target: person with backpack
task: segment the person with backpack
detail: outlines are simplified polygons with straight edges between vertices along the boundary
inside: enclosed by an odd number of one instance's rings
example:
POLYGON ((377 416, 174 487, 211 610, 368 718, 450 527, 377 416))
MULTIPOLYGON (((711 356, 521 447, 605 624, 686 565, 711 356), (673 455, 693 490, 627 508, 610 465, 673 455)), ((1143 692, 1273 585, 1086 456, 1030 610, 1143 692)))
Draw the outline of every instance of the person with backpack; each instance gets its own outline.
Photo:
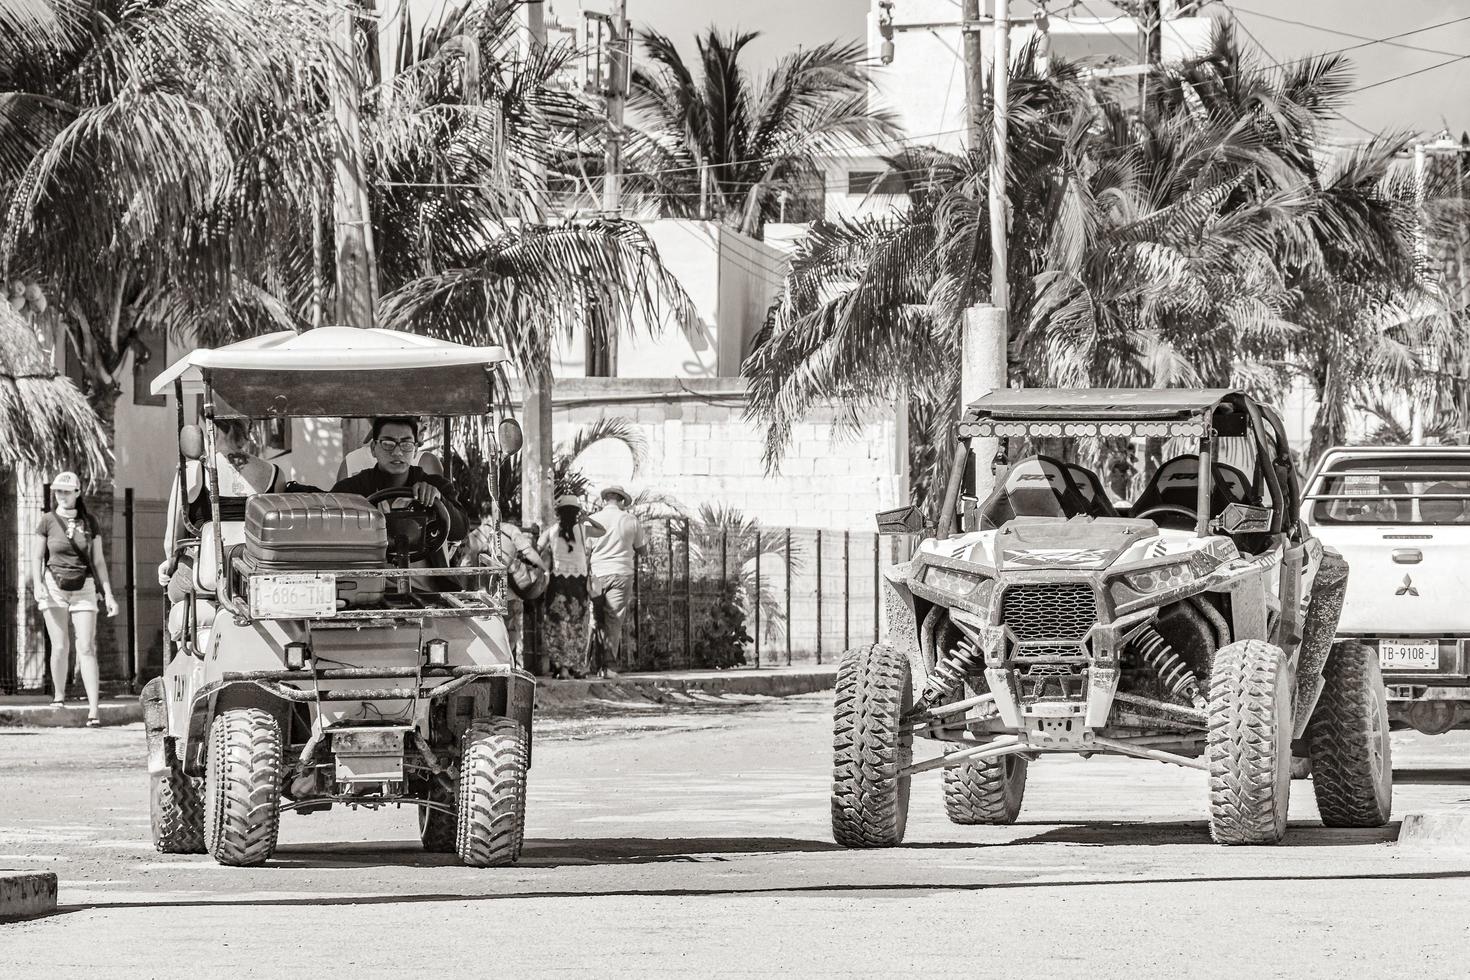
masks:
POLYGON ((51 645, 50 665, 54 692, 53 708, 63 707, 70 666, 71 639, 74 635, 78 665, 89 703, 88 727, 99 727, 100 680, 95 641, 99 588, 107 617, 116 615, 118 606, 111 589, 107 565, 98 523, 87 511, 81 496, 81 483, 75 472, 58 472, 51 485, 54 509, 42 514, 36 529, 37 540, 31 574, 38 606, 42 611, 51 645))

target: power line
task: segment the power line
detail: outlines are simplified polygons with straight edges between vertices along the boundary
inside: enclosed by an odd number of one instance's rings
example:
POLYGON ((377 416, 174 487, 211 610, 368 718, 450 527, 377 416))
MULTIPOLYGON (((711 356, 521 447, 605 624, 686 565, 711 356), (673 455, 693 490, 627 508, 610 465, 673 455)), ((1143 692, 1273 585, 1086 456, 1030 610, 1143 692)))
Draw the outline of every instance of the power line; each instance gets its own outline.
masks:
POLYGON ((1460 55, 1438 64, 1407 72, 1349 90, 1345 94, 1353 94, 1364 91, 1438 69, 1470 59, 1470 54, 1460 55))
POLYGON ((1441 28, 1470 20, 1470 15, 1456 18, 1413 30, 1383 37, 1373 37, 1265 13, 1236 5, 1224 4, 1233 11, 1237 11, 1277 22, 1295 25, 1359 40, 1363 43, 1334 50, 1326 54, 1339 54, 1378 44, 1382 44, 1427 53, 1457 56, 1460 52, 1448 51, 1420 46, 1396 43, 1397 39, 1441 28))

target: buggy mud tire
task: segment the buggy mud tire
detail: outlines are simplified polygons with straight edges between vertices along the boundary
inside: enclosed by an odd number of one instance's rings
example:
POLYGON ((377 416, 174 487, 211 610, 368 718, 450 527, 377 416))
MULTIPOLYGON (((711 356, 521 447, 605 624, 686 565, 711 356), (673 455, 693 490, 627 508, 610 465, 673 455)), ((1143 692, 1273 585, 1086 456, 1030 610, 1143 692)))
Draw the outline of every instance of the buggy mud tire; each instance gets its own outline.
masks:
POLYGON ((271 858, 277 843, 283 770, 282 738, 278 723, 271 713, 257 707, 228 708, 217 715, 211 725, 205 793, 206 806, 204 833, 206 848, 219 864, 234 866, 258 865, 271 858))
POLYGON ((475 723, 463 736, 459 788, 456 850, 464 864, 473 867, 496 867, 514 864, 519 858, 523 842, 526 788, 529 756, 527 734, 517 721, 507 718, 496 718, 475 723))
POLYGON ((1207 757, 1209 768, 1209 806, 1211 835, 1217 843, 1232 845, 1278 844, 1285 834, 1291 781, 1292 685, 1288 660, 1281 649, 1260 639, 1234 642, 1216 652, 1213 664, 1208 711, 1207 757))
POLYGON ((1306 731, 1313 774, 1313 785, 1322 822, 1327 827, 1360 828, 1384 826, 1389 820, 1392 800, 1392 763, 1386 697, 1376 651, 1354 641, 1334 645, 1323 672, 1324 687, 1306 731))
POLYGON ((1027 760, 1016 754, 995 759, 963 763, 943 771, 943 791, 946 812, 951 823, 961 825, 1005 825, 1015 823, 1022 805, 1027 777, 1027 760))
POLYGON ((150 777, 150 813, 153 844, 159 852, 170 854, 205 854, 203 801, 204 783, 203 778, 188 776, 176 765, 167 771, 150 777))
MULTIPOLYGON (((418 807, 418 821, 421 840, 424 850, 433 853, 453 853, 457 851, 458 837, 458 814, 452 815, 436 809, 418 807)), ((446 792, 435 780, 425 792, 425 799, 455 807, 456 797, 452 791, 446 792)))
POLYGON ((840 664, 835 683, 834 736, 834 772, 831 802, 831 815, 834 840, 844 847, 865 848, 895 846, 904 839, 911 777, 898 774, 912 759, 912 733, 904 733, 899 722, 914 700, 909 659, 886 644, 877 644, 849 651, 840 664))

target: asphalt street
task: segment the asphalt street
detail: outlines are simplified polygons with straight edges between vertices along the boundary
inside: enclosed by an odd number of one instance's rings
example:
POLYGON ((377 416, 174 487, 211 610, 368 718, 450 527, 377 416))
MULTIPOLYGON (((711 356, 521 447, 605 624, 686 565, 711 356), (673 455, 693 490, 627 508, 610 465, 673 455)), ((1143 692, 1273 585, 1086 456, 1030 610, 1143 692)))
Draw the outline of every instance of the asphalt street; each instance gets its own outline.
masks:
POLYGON ((276 860, 257 870, 219 868, 207 857, 157 855, 149 843, 142 729, 0 730, 0 867, 53 870, 60 876, 60 912, 45 919, 0 926, 0 969, 6 977, 281 975, 319 976, 756 975, 820 976, 1036 974, 1039 970, 1094 977, 1465 975, 1470 968, 1470 843, 1432 847, 1395 842, 1402 814, 1470 811, 1470 733, 1395 736, 1395 824, 1380 831, 1334 831, 1320 827, 1308 783, 1295 783, 1288 843, 1274 848, 1221 848, 1210 843, 1204 820, 1204 774, 1137 760, 1051 758, 1033 766, 1022 820, 1013 827, 957 827, 943 817, 937 773, 916 778, 907 846, 887 851, 844 851, 831 844, 828 825, 830 694, 748 705, 542 722, 538 727, 525 857, 515 869, 473 870, 419 849, 412 811, 287 814, 276 860))

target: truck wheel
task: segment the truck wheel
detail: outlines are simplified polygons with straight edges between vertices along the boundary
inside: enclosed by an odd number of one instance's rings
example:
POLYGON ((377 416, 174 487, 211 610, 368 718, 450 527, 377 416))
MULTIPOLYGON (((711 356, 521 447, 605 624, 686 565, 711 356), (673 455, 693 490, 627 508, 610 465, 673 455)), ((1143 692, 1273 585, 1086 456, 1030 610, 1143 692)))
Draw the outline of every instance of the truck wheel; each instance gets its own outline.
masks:
POLYGON ((514 864, 519 858, 523 842, 528 749, 526 733, 519 723, 508 717, 474 723, 464 734, 458 800, 457 849, 462 861, 471 867, 490 867, 514 864))
POLYGON ((851 650, 842 661, 836 678, 834 724, 834 778, 831 802, 831 812, 834 841, 846 847, 881 847, 898 845, 904 839, 911 778, 898 772, 912 761, 912 734, 901 731, 900 718, 914 702, 909 659, 884 643, 851 650))
POLYGON ((1002 825, 1014 823, 1022 806, 1027 774, 1028 761, 1015 754, 995 759, 963 763, 943 771, 943 789, 946 812, 951 823, 963 825, 1002 825))
POLYGON ((173 766, 167 772, 150 777, 150 812, 153 843, 159 852, 171 854, 197 854, 205 852, 203 805, 203 779, 187 775, 178 766, 173 766))
POLYGON ((1352 641, 1334 645, 1323 672, 1324 686, 1306 733, 1312 766, 1314 789, 1323 824, 1329 827, 1381 827, 1389 821, 1392 798, 1392 764, 1386 697, 1376 651, 1352 641))
POLYGON ((277 844, 282 775, 282 742, 279 726, 271 713, 259 708, 232 708, 221 712, 211 724, 206 785, 205 845, 219 864, 239 866, 259 865, 271 857, 277 844))
MULTIPOLYGON (((420 807, 418 817, 421 840, 425 851, 435 853, 451 853, 456 851, 458 830, 456 817, 440 810, 420 807)), ((452 788, 445 788, 436 777, 424 792, 423 798, 454 807, 456 802, 452 788)))
POLYGON ((1260 639, 1234 642, 1216 652, 1212 668, 1208 712, 1207 757, 1209 765, 1209 802, 1211 835, 1220 844, 1276 844, 1285 835, 1291 779, 1292 692, 1289 665, 1283 650, 1260 639))

